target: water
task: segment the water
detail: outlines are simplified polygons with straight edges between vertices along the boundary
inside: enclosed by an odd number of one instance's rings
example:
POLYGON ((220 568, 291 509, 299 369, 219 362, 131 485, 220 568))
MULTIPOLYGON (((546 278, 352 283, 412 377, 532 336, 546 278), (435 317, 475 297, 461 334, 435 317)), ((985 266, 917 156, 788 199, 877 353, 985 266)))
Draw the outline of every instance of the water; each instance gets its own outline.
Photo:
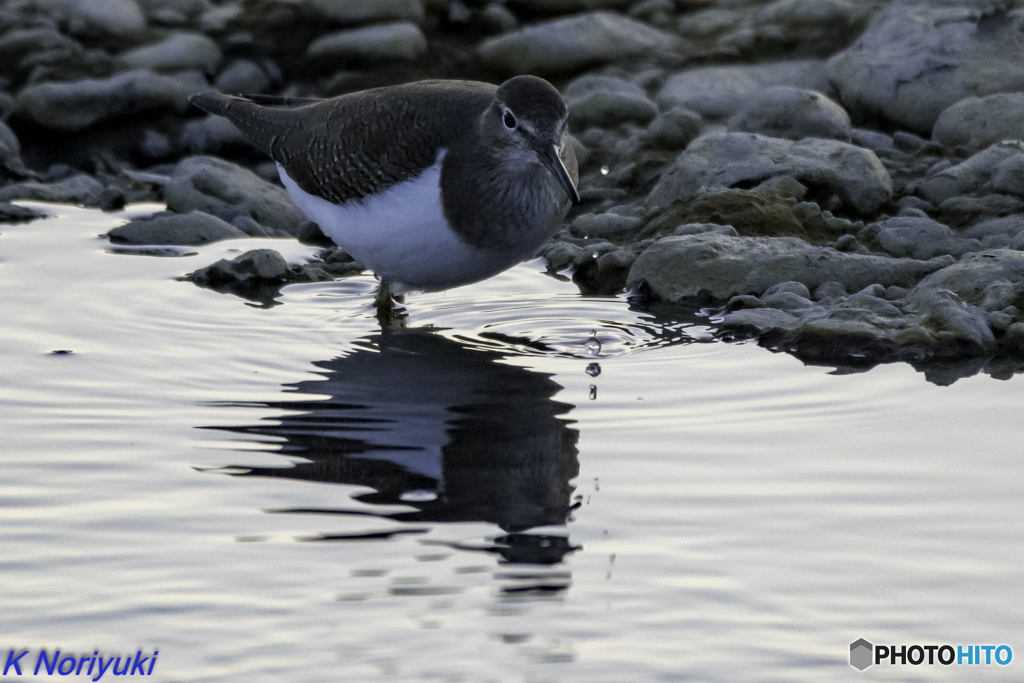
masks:
MULTIPOLYGON (((836 375, 748 344, 713 343, 699 318, 670 322, 630 310, 620 298, 585 298, 532 263, 476 286, 408 298, 408 329, 381 334, 371 311, 373 278, 286 287, 277 306, 263 308, 174 279, 268 240, 230 241, 161 257, 113 253, 101 235, 126 217, 62 207, 47 221, 0 227, 0 519, 0 647, 112 654, 160 650, 153 677, 167 681, 682 681, 815 681, 870 676, 888 680, 963 680, 964 667, 877 667, 860 674, 847 664, 848 644, 861 637, 878 644, 1009 644, 1016 654, 1010 666, 968 672, 992 680, 1020 679, 1024 461, 1019 414, 1024 382, 979 376, 937 388, 904 364, 836 375)), ((314 252, 291 241, 268 243, 296 262, 314 252)))

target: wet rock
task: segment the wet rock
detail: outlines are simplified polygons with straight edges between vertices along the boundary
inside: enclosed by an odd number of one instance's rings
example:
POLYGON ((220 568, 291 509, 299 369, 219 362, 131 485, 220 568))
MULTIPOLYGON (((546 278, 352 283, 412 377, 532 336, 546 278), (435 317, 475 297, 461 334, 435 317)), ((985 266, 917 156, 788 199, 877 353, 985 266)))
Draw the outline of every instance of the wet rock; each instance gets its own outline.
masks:
POLYGON ((190 121, 183 126, 179 138, 179 147, 194 154, 207 154, 226 153, 230 151, 245 151, 255 149, 249 141, 227 118, 215 115, 208 115, 202 118, 190 121))
POLYGON ((655 298, 674 302, 706 296, 723 301, 739 294, 760 294, 781 282, 799 282, 812 290, 830 281, 837 281, 856 291, 873 284, 911 286, 926 275, 954 262, 951 256, 927 261, 841 253, 833 249, 813 246, 797 238, 734 237, 712 234, 688 236, 666 237, 656 242, 639 256, 629 274, 627 286, 633 286, 642 280, 647 282, 655 298))
POLYGON ((152 22, 168 26, 181 26, 196 22, 202 14, 212 9, 211 3, 207 0, 139 0, 139 4, 146 17, 152 22))
POLYGON ((929 134, 943 110, 964 98, 1003 92, 1024 90, 1024 14, 999 10, 984 2, 949 3, 937 2, 894 2, 880 12, 861 36, 850 48, 831 58, 828 65, 829 77, 839 91, 844 104, 861 117, 880 115, 906 128, 925 134, 929 134))
POLYGON ((851 126, 849 116, 843 108, 820 93, 789 86, 775 86, 762 91, 757 95, 748 98, 742 107, 728 122, 729 130, 759 133, 767 136, 797 140, 805 138, 825 138, 849 142, 851 138, 851 126))
POLYGON ((646 146, 667 150, 682 150, 694 139, 698 136, 701 130, 702 120, 699 115, 683 107, 674 107, 657 115, 648 127, 643 141, 646 146))
POLYGON ((271 249, 250 250, 232 260, 223 259, 187 275, 184 279, 202 287, 233 294, 270 305, 274 297, 279 294, 281 286, 288 281, 290 273, 288 265, 280 253, 271 249))
POLYGON ((925 260, 946 254, 959 257, 968 252, 979 251, 984 248, 978 239, 964 238, 957 235, 949 227, 927 217, 894 217, 869 226, 865 229, 874 231, 874 238, 868 245, 884 251, 894 257, 925 260))
POLYGON ((170 212, 161 212, 148 217, 134 219, 125 225, 115 228, 107 234, 113 243, 149 245, 200 245, 225 239, 245 237, 246 233, 214 216, 198 211, 193 211, 186 214, 177 214, 170 212))
POLYGON ((582 259, 578 264, 572 278, 584 294, 607 295, 621 292, 624 288, 628 274, 637 257, 633 250, 626 248, 622 248, 602 254, 596 258, 582 259))
POLYGON ((519 22, 515 15, 503 5, 496 2, 492 2, 487 4, 481 11, 479 17, 479 21, 484 30, 490 33, 505 33, 519 28, 519 22))
POLYGON ((575 13, 601 9, 624 9, 637 0, 511 0, 505 4, 510 5, 513 9, 530 13, 551 15, 575 13))
POLYGON ((154 130, 145 130, 137 152, 145 159, 152 162, 157 161, 161 161, 171 156, 173 149, 169 138, 161 132, 154 130))
POLYGON ((1024 196, 1024 153, 1009 157, 998 164, 992 178, 992 186, 995 191, 1020 197, 1024 196))
POLYGON ((46 83, 25 87, 16 98, 14 117, 38 126, 66 131, 79 131, 96 124, 135 114, 154 111, 184 111, 188 105, 189 89, 176 79, 144 70, 135 70, 104 79, 88 79, 70 83, 46 83))
POLYGON ((29 221, 44 217, 47 215, 30 208, 0 201, 0 223, 11 223, 29 221))
POLYGON ((1024 108, 1024 92, 993 94, 985 97, 970 97, 959 101, 944 110, 938 118, 932 132, 932 137, 941 144, 950 148, 963 147, 973 150, 980 150, 1000 141, 1009 139, 1024 140, 1024 121, 1020 115, 1024 108))
POLYGON ((0 183, 9 178, 21 179, 32 175, 22 162, 20 144, 18 138, 8 126, 0 119, 0 183))
POLYGON ((695 197, 702 188, 727 188, 780 175, 791 176, 807 186, 837 195, 844 203, 862 214, 873 214, 892 196, 892 184, 887 172, 873 152, 835 140, 807 139, 796 142, 746 133, 727 133, 697 138, 671 165, 645 200, 647 208, 656 208, 695 197))
POLYGON ((304 8, 316 17, 346 25, 393 21, 409 21, 421 26, 425 20, 424 0, 363 0, 357 3, 350 0, 305 0, 304 8))
POLYGON ((586 75, 571 81, 563 92, 569 111, 570 126, 575 130, 581 131, 591 126, 602 127, 613 127, 629 122, 646 125, 657 116, 658 110, 642 88, 626 80, 606 76, 586 75))
POLYGON ((968 254, 954 264, 923 279, 909 296, 912 301, 917 297, 927 297, 939 292, 950 292, 965 303, 986 311, 1000 311, 1012 305, 1020 309, 1024 303, 1024 252, 1012 250, 998 249, 968 254))
POLYGON ((580 237, 621 238, 636 232, 643 223, 643 219, 639 217, 621 215, 613 213, 604 213, 602 214, 583 214, 574 221, 571 228, 572 233, 580 237))
POLYGON ((50 64, 81 57, 85 52, 83 46, 76 40, 48 27, 14 29, 0 35, 0 74, 19 81, 25 77, 39 64, 50 64))
POLYGON ((589 12, 565 18, 533 24, 516 31, 484 41, 478 48, 478 55, 487 67, 506 73, 543 75, 578 72, 589 67, 611 62, 630 61, 640 58, 674 59, 682 49, 682 42, 678 37, 624 16, 609 12, 589 12))
POLYGON ((731 116, 750 99, 769 87, 778 86, 791 86, 821 92, 828 92, 829 86, 825 76, 825 62, 821 60, 792 60, 753 65, 706 67, 691 69, 674 74, 663 85, 656 98, 659 108, 666 110, 676 106, 684 107, 706 118, 723 119, 731 116))
POLYGON ((30 200, 104 208, 109 202, 103 184, 88 175, 77 175, 55 183, 43 183, 32 181, 13 184, 0 189, 0 202, 15 200, 30 200))
POLYGON ((215 42, 201 33, 177 32, 160 42, 136 48, 123 53, 119 57, 119 61, 129 68, 138 69, 148 69, 154 71, 167 71, 196 70, 208 73, 213 72, 221 61, 221 51, 215 42))
MULTIPOLYGON (((884 0, 776 0, 751 15, 743 27, 737 30, 749 29, 753 34, 751 46, 760 51, 782 49, 826 56, 834 53, 838 47, 847 45, 861 33, 878 7, 884 4, 884 0)), ((720 40, 720 45, 731 43, 727 34, 720 40)))
POLYGON ((271 80, 261 67, 249 59, 236 59, 218 74, 213 86, 219 91, 230 94, 259 94, 267 92, 272 86, 271 80))
POLYGON ((418 26, 410 22, 395 22, 339 31, 323 36, 312 42, 307 49, 306 58, 312 63, 337 67, 353 64, 371 64, 378 61, 411 61, 425 54, 428 48, 426 37, 418 26))
POLYGON ((948 199, 974 193, 982 189, 991 182, 1001 164, 1015 157, 1024 155, 1024 143, 1010 142, 996 144, 972 156, 963 162, 945 169, 918 183, 918 193, 927 200, 936 205, 948 199))
POLYGON ((189 157, 179 163, 165 189, 166 202, 169 209, 178 213, 188 213, 197 209, 231 223, 237 216, 247 216, 263 226, 296 236, 309 222, 294 204, 284 189, 261 179, 246 169, 221 159, 204 156, 189 157))

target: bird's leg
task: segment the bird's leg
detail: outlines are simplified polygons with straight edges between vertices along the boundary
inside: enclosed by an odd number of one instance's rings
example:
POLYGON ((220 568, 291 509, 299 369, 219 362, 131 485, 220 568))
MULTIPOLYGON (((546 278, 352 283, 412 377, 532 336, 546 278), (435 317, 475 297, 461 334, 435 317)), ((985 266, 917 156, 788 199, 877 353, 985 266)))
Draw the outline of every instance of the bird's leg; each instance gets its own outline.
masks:
POLYGON ((399 327, 403 327, 406 319, 405 308, 401 305, 404 301, 404 295, 394 295, 389 284, 386 280, 381 279, 374 298, 374 304, 376 311, 376 317, 383 330, 399 327))

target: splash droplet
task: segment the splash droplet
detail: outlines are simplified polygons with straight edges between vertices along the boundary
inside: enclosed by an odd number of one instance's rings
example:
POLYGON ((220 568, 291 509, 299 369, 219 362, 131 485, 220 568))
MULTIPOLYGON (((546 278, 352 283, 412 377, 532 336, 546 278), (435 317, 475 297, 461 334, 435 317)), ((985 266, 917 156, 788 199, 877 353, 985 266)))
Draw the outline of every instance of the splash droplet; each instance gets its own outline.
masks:
POLYGON ((591 336, 585 343, 585 348, 587 353, 592 356, 596 356, 600 354, 602 349, 602 344, 596 336, 596 331, 592 331, 591 336))
POLYGON ((598 362, 593 362, 588 365, 585 370, 588 375, 592 377, 598 377, 601 373, 601 368, 598 362))
POLYGON ((608 175, 610 171, 609 167, 605 165, 601 167, 600 171, 601 175, 606 176, 608 175))
POLYGON ((596 400, 597 396, 597 389, 596 385, 589 385, 589 400, 596 400))

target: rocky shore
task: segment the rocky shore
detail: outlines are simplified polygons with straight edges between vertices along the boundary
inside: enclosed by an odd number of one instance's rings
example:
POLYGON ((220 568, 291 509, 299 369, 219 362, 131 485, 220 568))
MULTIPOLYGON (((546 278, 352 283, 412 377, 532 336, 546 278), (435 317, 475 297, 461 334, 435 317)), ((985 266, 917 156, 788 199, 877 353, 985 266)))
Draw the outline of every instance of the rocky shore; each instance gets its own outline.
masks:
MULTIPOLYGON (((138 201, 163 202, 168 211, 112 230, 112 243, 189 245, 242 236, 287 237, 329 246, 280 188, 274 167, 225 120, 190 107, 187 97, 202 90, 321 97, 422 78, 468 78, 498 82, 519 72, 545 76, 561 90, 570 108, 583 202, 539 254, 588 294, 628 292, 635 306, 707 308, 722 338, 750 338, 813 362, 853 366, 903 360, 952 376, 984 371, 1004 378, 1024 366, 1024 0, 360 0, 9 0, 0 6, 0 221, 31 220, 32 212, 9 202, 24 199, 72 203, 109 210, 138 201)), ((263 249, 190 275, 197 284, 266 297, 265 285, 336 278, 360 270, 347 256, 327 248, 321 260, 293 270, 263 249)))

